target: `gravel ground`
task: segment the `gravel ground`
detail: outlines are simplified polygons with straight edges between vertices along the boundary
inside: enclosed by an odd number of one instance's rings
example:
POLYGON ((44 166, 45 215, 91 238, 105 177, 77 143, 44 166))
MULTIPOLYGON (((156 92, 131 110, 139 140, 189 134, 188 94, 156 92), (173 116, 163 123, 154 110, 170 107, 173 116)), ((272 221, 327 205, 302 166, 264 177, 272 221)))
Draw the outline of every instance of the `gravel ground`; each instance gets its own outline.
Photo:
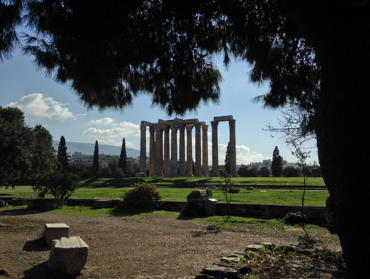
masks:
MULTIPOLYGON (((203 267, 211 265, 222 257, 237 251, 243 251, 248 245, 258 242, 271 242, 277 245, 300 245, 297 236, 293 237, 283 236, 272 231, 264 232, 259 232, 251 228, 241 232, 221 230, 189 220, 186 221, 158 215, 141 216, 93 217, 69 216, 37 211, 0 209, 0 278, 128 278, 193 278, 201 271, 203 267), (45 223, 66 223, 70 228, 69 236, 79 236, 89 245, 89 252, 87 264, 79 275, 68 276, 49 270, 47 264, 50 248, 44 244, 43 233, 45 223)), ((339 242, 325 244, 327 248, 337 251, 341 250, 339 242)), ((310 249, 322 248, 321 244, 311 243, 310 249)))

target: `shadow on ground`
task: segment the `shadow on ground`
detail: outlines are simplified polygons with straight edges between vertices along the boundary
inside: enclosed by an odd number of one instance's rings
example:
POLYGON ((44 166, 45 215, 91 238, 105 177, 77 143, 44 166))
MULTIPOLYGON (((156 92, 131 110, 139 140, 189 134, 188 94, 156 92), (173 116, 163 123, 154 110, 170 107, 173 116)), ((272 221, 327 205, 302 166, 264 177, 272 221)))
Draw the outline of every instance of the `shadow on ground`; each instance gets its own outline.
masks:
POLYGON ((24 246, 22 251, 46 251, 50 250, 50 245, 47 245, 46 242, 45 237, 43 236, 38 239, 25 242, 24 246))
POLYGON ((50 211, 52 210, 34 210, 22 208, 19 209, 15 208, 13 209, 6 209, 0 210, 0 216, 16 216, 23 215, 38 214, 50 211))
POLYGON ((30 278, 36 279, 34 278, 41 279, 51 278, 56 279, 74 279, 80 276, 81 275, 80 273, 72 275, 63 274, 63 273, 57 271, 51 270, 48 267, 48 263, 47 261, 40 264, 36 265, 30 269, 24 271, 24 279, 32 279, 30 278))

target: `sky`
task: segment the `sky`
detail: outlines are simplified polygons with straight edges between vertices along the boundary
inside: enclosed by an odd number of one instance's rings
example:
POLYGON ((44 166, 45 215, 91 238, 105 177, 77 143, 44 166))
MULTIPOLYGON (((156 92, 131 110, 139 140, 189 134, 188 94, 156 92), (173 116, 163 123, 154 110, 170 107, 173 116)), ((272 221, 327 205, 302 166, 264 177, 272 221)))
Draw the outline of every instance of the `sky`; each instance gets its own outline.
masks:
MULTIPOLYGON (((248 73, 251 68, 247 63, 234 60, 226 70, 223 65, 221 57, 216 57, 214 61, 222 73, 221 96, 218 104, 211 103, 201 104, 196 113, 192 112, 182 116, 167 116, 165 111, 156 106, 152 107, 151 96, 144 93, 135 98, 131 107, 126 108, 123 112, 112 110, 100 112, 95 108, 89 111, 67 84, 59 84, 51 77, 46 77, 44 69, 38 70, 34 64, 32 56, 22 54, 19 48, 12 54, 12 59, 0 63, 0 107, 16 107, 23 111, 25 115, 26 124, 33 127, 39 123, 47 128, 55 140, 59 141, 61 136, 65 137, 68 149, 68 141, 73 142, 95 143, 95 139, 101 144, 121 146, 123 137, 128 147, 140 150, 140 125, 141 121, 156 123, 159 119, 168 120, 176 118, 189 119, 196 118, 208 124, 208 143, 209 165, 212 161, 212 141, 210 121, 216 116, 232 115, 236 122, 236 139, 237 165, 259 162, 266 159, 272 159, 273 149, 277 146, 283 159, 289 162, 297 162, 297 158, 291 154, 293 149, 285 144, 285 140, 278 135, 262 130, 269 124, 278 127, 278 119, 283 119, 282 113, 278 110, 272 110, 264 109, 261 103, 255 104, 251 101, 254 97, 267 93, 269 89, 268 83, 259 86, 249 81, 248 73)), ((229 126, 227 122, 220 122, 218 128, 219 160, 220 165, 224 164, 226 149, 229 139, 229 126)), ((311 147, 311 156, 306 162, 318 161, 316 143, 312 141, 305 144, 305 147, 311 147)), ((147 128, 147 153, 149 150, 149 132, 147 128)), ((193 145, 195 142, 195 132, 193 128, 193 145)))

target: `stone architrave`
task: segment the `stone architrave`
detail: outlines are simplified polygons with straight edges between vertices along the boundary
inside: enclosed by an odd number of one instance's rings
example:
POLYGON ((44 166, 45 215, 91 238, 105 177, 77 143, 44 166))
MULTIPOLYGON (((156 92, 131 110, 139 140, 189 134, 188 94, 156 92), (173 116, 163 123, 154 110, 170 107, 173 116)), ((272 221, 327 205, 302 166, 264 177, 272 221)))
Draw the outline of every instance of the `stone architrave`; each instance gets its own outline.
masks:
POLYGON ((236 169, 236 144, 235 125, 236 120, 229 120, 230 139, 230 172, 231 176, 235 177, 237 176, 236 169))
POLYGON ((179 175, 180 177, 184 177, 185 175, 185 134, 184 136, 185 125, 183 124, 181 125, 179 125, 180 135, 180 154, 179 171, 179 175))
POLYGON ((140 151, 140 171, 141 173, 145 173, 146 171, 146 125, 143 120, 141 123, 140 129, 141 131, 140 151))
POLYGON ((178 176, 178 172, 177 153, 177 124, 175 123, 174 122, 171 126, 171 175, 172 177, 176 177, 178 176))
POLYGON ((87 261, 88 255, 88 251, 89 247, 80 237, 76 236, 71 238, 62 237, 61 240, 53 240, 49 257, 48 266, 50 269, 57 270, 64 273, 69 274, 76 274, 80 272, 84 267, 87 261))
POLYGON ((155 152, 155 175, 158 177, 162 176, 161 168, 163 159, 161 158, 162 156, 162 124, 158 123, 159 124, 155 124, 156 133, 155 152))
POLYGON ((188 177, 192 177, 193 176, 193 172, 192 155, 192 130, 193 126, 192 124, 188 124, 187 126, 186 124, 187 134, 187 175, 188 177))
POLYGON ((149 176, 153 176, 155 172, 155 138, 154 133, 155 135, 155 130, 154 125, 152 125, 149 127, 150 135, 150 149, 149 166, 149 176))
POLYGON ((169 147, 169 127, 170 126, 166 125, 164 127, 164 176, 169 177, 170 175, 170 170, 169 147))
POLYGON ((208 135, 207 137, 208 129, 208 125, 202 125, 202 129, 203 137, 202 141, 203 143, 203 175, 204 177, 208 177, 209 176, 208 171, 208 135))
POLYGON ((218 125, 218 121, 211 121, 212 129, 212 176, 217 177, 218 175, 218 136, 217 131, 218 125))
POLYGON ((195 126, 195 135, 196 139, 195 144, 196 165, 195 176, 200 177, 202 176, 201 171, 201 132, 201 123, 196 123, 195 126))

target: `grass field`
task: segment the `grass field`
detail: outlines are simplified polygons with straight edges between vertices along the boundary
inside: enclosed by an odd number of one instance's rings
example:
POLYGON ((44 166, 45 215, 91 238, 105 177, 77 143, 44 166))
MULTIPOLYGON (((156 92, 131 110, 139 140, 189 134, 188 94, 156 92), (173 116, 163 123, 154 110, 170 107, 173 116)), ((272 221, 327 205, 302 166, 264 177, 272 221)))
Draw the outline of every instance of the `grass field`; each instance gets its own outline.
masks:
MULTIPOLYGON (((233 194, 232 198, 232 202, 237 203, 268 204, 295 205, 300 205, 302 202, 302 190, 273 190, 269 189, 245 190, 243 187, 239 193, 233 194)), ((123 192, 132 188, 126 187, 98 187, 90 186, 88 187, 80 187, 72 196, 72 198, 83 198, 90 199, 94 198, 109 199, 119 199, 123 192)), ((174 188, 166 186, 159 186, 158 188, 162 195, 164 201, 186 201, 187 196, 196 188, 174 188)), ((0 197, 34 198, 35 196, 31 186, 16 186, 16 190, 0 188, 0 197)), ((326 199, 329 195, 328 191, 324 190, 311 190, 306 191, 305 200, 305 204, 308 205, 325 206, 326 199)), ((221 191, 217 189, 213 189, 213 197, 220 202, 224 202, 224 197, 221 191)), ((46 198, 54 198, 47 194, 46 198)))
MULTIPOLYGON (((119 187, 126 186, 140 182, 144 182, 163 185, 172 185, 175 187, 178 185, 182 187, 196 187, 195 183, 202 184, 203 181, 205 181, 206 185, 216 185, 221 181, 219 177, 181 177, 177 178, 173 177, 158 177, 160 178, 149 177, 135 178, 121 178, 117 179, 109 178, 89 179, 80 181, 81 185, 88 185, 100 187, 103 185, 105 186, 110 185, 114 185, 119 187)), ((292 185, 303 186, 303 177, 290 177, 292 178, 282 177, 236 177, 232 178, 232 182, 236 185, 272 185, 292 185)), ((325 186, 325 183, 322 177, 312 177, 307 180, 307 185, 312 186, 325 186)))

